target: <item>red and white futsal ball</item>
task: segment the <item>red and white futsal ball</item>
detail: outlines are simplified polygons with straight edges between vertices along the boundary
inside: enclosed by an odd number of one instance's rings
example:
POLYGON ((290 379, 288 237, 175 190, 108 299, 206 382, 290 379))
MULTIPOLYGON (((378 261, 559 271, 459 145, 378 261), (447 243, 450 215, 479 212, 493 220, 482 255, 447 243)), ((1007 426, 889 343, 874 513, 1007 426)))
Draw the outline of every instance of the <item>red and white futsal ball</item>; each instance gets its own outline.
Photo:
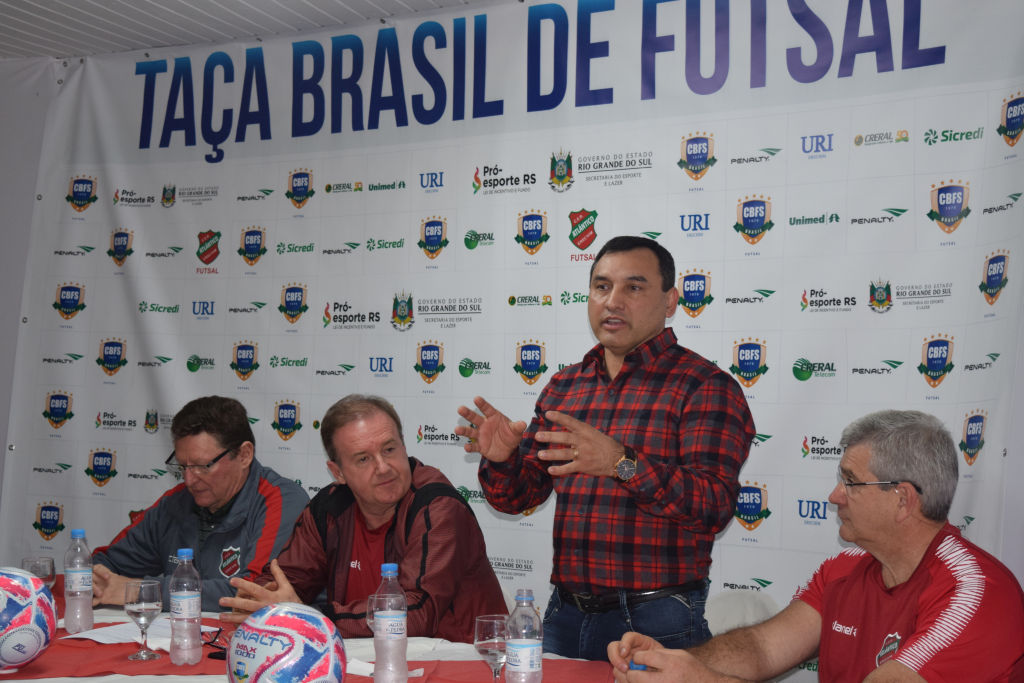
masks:
POLYGON ((342 639, 333 622, 313 607, 295 603, 282 603, 262 608, 251 615, 234 631, 228 654, 228 674, 231 681, 250 683, 262 683, 277 681, 343 683, 346 664, 346 657, 342 639))
POLYGON ((25 665, 37 658, 52 642, 57 631, 56 607, 50 590, 41 579, 23 570, 11 567, 0 567, 0 669, 14 669, 25 665))

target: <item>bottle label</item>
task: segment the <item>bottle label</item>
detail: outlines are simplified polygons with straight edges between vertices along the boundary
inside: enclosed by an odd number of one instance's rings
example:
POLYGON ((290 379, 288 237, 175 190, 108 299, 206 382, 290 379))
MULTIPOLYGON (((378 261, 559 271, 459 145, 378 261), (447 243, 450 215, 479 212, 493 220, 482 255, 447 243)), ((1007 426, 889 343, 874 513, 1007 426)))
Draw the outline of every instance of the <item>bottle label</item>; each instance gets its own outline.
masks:
POLYGON ((507 657, 506 668, 515 672, 537 672, 542 670, 542 646, 541 641, 534 639, 507 639, 506 644, 506 651, 507 657))
POLYGON ((93 577, 91 568, 74 568, 70 569, 65 569, 65 592, 75 592, 92 591, 92 579, 93 577))
POLYGON ((379 610, 374 612, 374 636, 389 641, 393 641, 405 639, 407 635, 407 626, 406 611, 402 610, 379 610))
POLYGON ((197 618, 201 617, 201 594, 197 591, 192 592, 175 592, 170 594, 170 616, 173 618, 197 618))

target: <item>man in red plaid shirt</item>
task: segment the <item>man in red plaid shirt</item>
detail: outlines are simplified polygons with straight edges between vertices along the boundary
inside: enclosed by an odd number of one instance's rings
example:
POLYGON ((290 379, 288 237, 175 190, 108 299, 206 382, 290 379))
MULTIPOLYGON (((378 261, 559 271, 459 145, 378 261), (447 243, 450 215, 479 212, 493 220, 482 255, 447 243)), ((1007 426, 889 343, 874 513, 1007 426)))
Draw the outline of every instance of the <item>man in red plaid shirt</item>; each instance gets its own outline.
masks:
POLYGON ((486 498, 497 510, 512 514, 542 503, 554 491, 558 493, 554 524, 553 592, 544 619, 544 651, 570 657, 604 660, 607 645, 631 629, 649 634, 668 647, 688 647, 711 637, 704 616, 713 537, 726 526, 734 511, 739 487, 738 477, 756 430, 740 385, 710 361, 677 344, 673 330, 664 325, 678 304, 673 256, 655 240, 621 235, 603 245, 591 267, 588 317, 598 344, 579 362, 555 374, 538 399, 532 423, 514 422, 480 397, 475 398, 476 411, 461 405, 458 413, 470 424, 457 426, 455 432, 470 439, 464 450, 482 454, 478 475, 486 498))

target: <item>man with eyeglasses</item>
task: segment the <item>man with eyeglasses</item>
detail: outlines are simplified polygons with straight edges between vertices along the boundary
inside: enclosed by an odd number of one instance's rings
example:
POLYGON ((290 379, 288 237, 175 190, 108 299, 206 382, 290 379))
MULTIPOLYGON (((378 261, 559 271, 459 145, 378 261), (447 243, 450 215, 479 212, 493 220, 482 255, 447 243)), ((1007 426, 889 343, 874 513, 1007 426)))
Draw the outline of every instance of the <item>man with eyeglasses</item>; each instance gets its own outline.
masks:
POLYGON ((93 604, 124 604, 124 584, 130 578, 154 577, 163 580, 165 609, 170 605, 166 587, 176 566, 176 550, 187 547, 194 549, 195 563, 203 581, 202 610, 219 611, 218 598, 233 594, 229 578, 255 576, 279 553, 309 498, 301 486, 259 463, 254 457, 255 439, 244 407, 238 400, 214 395, 191 400, 174 416, 171 427, 174 448, 164 465, 184 482, 165 492, 154 504, 139 515, 108 544, 93 551, 93 604))
POLYGON ((828 498, 837 508, 840 538, 856 545, 825 561, 782 612, 760 624, 730 631, 690 650, 668 650, 647 636, 632 632, 607 647, 618 683, 660 683, 670 681, 764 680, 781 674, 816 655, 821 681, 1024 681, 1024 594, 1014 574, 994 557, 967 540, 946 520, 959 479, 956 449, 952 437, 938 418, 921 412, 888 410, 861 417, 845 429, 840 440, 845 449, 839 465, 839 480, 828 498), (646 666, 647 670, 632 670, 630 663, 646 666))

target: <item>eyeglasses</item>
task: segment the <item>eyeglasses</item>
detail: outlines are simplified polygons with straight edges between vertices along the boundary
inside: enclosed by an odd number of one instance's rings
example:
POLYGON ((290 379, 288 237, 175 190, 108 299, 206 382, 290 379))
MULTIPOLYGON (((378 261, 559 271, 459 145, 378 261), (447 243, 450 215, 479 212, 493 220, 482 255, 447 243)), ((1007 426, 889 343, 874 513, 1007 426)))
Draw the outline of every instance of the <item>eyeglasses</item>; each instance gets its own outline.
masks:
POLYGON ((194 474, 203 475, 208 474, 219 460, 239 447, 236 446, 223 451, 206 464, 198 465, 182 465, 176 462, 172 462, 177 451, 173 451, 165 461, 165 464, 172 473, 177 476, 183 476, 186 470, 191 470, 194 474))
POLYGON ((866 482, 859 482, 851 481, 845 478, 841 471, 837 471, 837 481, 845 486, 848 492, 852 487, 876 485, 885 486, 894 486, 903 483, 907 483, 913 486, 919 495, 923 493, 921 487, 917 484, 909 480, 872 481, 866 482))
POLYGON ((217 628, 217 631, 201 632, 201 639, 203 644, 211 646, 215 650, 207 655, 207 659, 222 660, 226 659, 226 652, 227 646, 220 643, 219 640, 222 634, 222 628, 217 628))

